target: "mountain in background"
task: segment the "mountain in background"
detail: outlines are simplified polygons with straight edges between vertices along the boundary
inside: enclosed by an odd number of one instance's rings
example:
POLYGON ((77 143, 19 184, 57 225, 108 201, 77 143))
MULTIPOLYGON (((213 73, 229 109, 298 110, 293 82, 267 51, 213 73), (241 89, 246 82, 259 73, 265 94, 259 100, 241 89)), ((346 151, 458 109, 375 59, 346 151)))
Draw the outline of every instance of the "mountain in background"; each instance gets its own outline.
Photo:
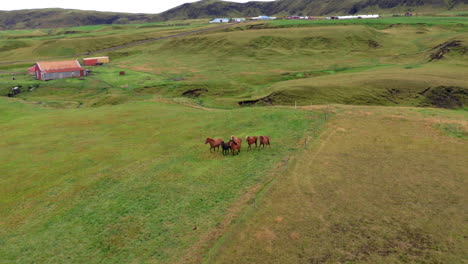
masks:
POLYGON ((53 8, 55 9, 38 9, 11 11, 0 11, 0 30, 11 29, 51 28, 81 26, 89 25, 110 24, 143 23, 157 21, 157 15, 109 12, 89 11, 53 8))
POLYGON ((208 18, 219 17, 248 17, 262 15, 278 16, 297 15, 305 15, 314 16, 365 13, 395 13, 400 14, 408 11, 425 12, 440 12, 449 10, 468 11, 468 0, 279 0, 271 2, 257 2, 239 3, 216 0, 203 0, 195 3, 187 3, 159 14, 138 14, 58 9, 45 9, 10 11, 0 11, 0 29, 47 28, 105 24, 144 23, 174 20, 208 18))
POLYGON ((438 12, 456 9, 464 10, 468 10, 468 0, 279 0, 271 2, 259 2, 237 3, 218 0, 204 0, 197 2, 184 4, 158 15, 166 20, 177 19, 190 19, 216 17, 245 17, 263 15, 277 16, 300 15, 318 16, 327 15, 366 13, 403 13, 409 11, 434 12, 438 12))

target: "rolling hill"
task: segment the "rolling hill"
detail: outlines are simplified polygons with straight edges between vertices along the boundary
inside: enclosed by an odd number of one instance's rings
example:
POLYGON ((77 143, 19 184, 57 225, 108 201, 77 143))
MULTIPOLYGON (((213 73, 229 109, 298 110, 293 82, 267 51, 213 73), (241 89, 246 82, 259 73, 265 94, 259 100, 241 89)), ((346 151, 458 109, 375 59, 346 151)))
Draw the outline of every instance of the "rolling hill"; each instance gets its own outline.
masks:
POLYGON ((327 1, 321 0, 280 0, 269 2, 255 2, 239 3, 217 0, 203 0, 197 2, 184 4, 159 14, 138 14, 61 9, 46 9, 7 11, 0 11, 0 30, 11 29, 44 28, 51 28, 89 25, 143 23, 176 20, 210 18, 222 16, 229 17, 246 17, 257 16, 262 14, 279 16, 296 15, 310 15, 317 16, 335 14, 376 13, 385 13, 400 14, 409 11, 423 12, 428 13, 450 11, 468 11, 468 0, 387 0, 383 1, 373 0, 331 0, 327 1))
POLYGON ((46 29, 0 31, 0 215, 0 263, 369 263, 462 263, 468 255, 465 236, 468 198, 466 190, 468 122, 468 17, 388 17, 372 20, 278 20, 244 23, 188 35, 180 34, 213 27, 204 20, 122 25, 103 25, 46 29), (110 64, 86 67, 92 72, 85 78, 39 81, 25 72, 33 64, 5 62, 57 56, 69 56, 81 59, 77 54, 178 34, 174 37, 97 54, 111 57, 110 64), (271 135, 271 148, 254 148, 249 151, 244 141, 240 155, 223 156, 219 151, 210 153, 205 137, 228 139, 232 135, 244 138, 248 135, 271 135), (22 92, 13 98, 7 97, 12 88, 21 86, 22 92))
POLYGON ((332 0, 328 1, 318 0, 279 0, 271 2, 258 2, 238 3, 216 0, 204 0, 198 2, 185 4, 160 14, 163 19, 190 19, 220 16, 232 17, 241 16, 257 16, 261 14, 278 16, 297 15, 312 15, 316 16, 334 14, 353 14, 361 12, 403 13, 408 11, 437 12, 455 9, 466 10, 467 0, 388 0, 384 1, 370 0, 361 0, 357 1, 349 0, 332 0))
POLYGON ((64 9, 54 8, 52 9, 38 9, 9 11, 0 11, 0 30, 13 29, 49 28, 80 26, 106 24, 114 24, 141 23, 155 21, 156 15, 139 14, 104 12, 64 9))

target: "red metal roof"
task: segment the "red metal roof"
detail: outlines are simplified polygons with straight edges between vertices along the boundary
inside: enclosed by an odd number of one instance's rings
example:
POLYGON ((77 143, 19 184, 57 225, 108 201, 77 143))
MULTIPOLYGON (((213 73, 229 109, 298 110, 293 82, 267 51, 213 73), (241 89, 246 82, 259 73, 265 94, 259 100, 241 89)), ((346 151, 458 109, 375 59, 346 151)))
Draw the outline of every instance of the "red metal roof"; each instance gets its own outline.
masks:
POLYGON ((83 70, 83 69, 77 60, 68 60, 66 61, 55 61, 37 62, 37 64, 41 70, 41 71, 46 73, 49 72, 49 73, 54 72, 59 72, 78 71, 83 70))

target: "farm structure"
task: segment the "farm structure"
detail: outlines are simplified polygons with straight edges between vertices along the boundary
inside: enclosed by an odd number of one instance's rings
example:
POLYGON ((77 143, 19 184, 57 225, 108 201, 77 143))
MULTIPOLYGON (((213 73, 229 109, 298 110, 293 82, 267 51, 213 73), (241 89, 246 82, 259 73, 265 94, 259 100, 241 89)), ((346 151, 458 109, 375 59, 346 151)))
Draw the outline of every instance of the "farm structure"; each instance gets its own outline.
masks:
POLYGON ((367 19, 380 18, 380 15, 376 14, 378 15, 361 15, 343 16, 337 16, 327 17, 326 19, 359 19, 367 19))
POLYGON ((259 17, 253 17, 249 19, 251 20, 273 20, 277 19, 277 17, 261 16, 257 16, 259 17))
POLYGON ((228 18, 216 18, 212 20, 208 23, 229 23, 230 19, 228 18))
POLYGON ((35 75, 38 80, 45 80, 43 81, 58 79, 77 77, 81 77, 85 76, 85 71, 77 60, 68 60, 66 61, 55 61, 41 62, 37 62, 34 68, 35 75))
POLYGON ((231 22, 243 22, 247 20, 244 18, 233 18, 232 17, 231 22))
POLYGON ((305 16, 290 16, 286 18, 292 20, 297 20, 301 19, 306 20, 310 20, 314 19, 313 17, 305 16))
POLYGON ((110 62, 110 61, 108 56, 104 56, 102 57, 84 58, 83 57, 83 62, 85 66, 93 66, 105 64, 110 62))

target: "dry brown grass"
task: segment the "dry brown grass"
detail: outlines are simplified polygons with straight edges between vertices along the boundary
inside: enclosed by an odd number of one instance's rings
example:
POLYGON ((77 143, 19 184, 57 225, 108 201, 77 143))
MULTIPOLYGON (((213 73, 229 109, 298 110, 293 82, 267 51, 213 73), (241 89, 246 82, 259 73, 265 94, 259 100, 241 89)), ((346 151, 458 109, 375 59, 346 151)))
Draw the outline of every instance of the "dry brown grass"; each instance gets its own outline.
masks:
POLYGON ((467 117, 465 113, 426 109, 343 106, 335 105, 336 118, 328 124, 328 129, 311 149, 296 157, 286 175, 279 178, 258 205, 258 210, 247 216, 245 221, 238 225, 213 254, 209 263, 400 263, 414 262, 435 263, 462 263, 468 255, 465 237, 468 196, 466 192, 467 159, 468 147, 465 140, 445 135, 435 128, 432 119, 464 123, 467 117))

